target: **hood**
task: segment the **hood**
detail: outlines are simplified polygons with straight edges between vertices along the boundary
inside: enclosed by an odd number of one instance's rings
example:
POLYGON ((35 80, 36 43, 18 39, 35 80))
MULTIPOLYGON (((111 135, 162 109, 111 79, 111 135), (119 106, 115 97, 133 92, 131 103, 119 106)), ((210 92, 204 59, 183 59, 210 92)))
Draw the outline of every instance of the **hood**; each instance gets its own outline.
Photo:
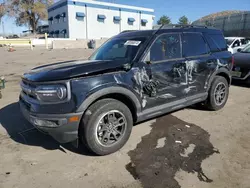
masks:
POLYGON ((110 61, 94 60, 84 60, 80 61, 71 61, 63 62, 52 64, 37 67, 28 72, 23 75, 23 79, 34 82, 40 82, 53 81, 64 80, 78 77, 89 76, 94 74, 98 74, 112 72, 121 70, 125 70, 124 69, 126 63, 123 61, 114 61, 108 60, 110 61))
POLYGON ((235 55, 234 53, 235 65, 236 66, 238 66, 244 68, 250 68, 250 53, 236 53, 235 55))

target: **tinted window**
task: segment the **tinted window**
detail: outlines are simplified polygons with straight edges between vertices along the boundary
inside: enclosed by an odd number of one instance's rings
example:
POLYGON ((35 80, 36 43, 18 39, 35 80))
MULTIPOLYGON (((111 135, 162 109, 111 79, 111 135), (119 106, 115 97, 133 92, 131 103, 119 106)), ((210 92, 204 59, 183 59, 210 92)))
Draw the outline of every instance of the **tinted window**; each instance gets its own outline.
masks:
POLYGON ((244 45, 248 44, 250 41, 250 39, 246 38, 247 39, 241 39, 241 44, 244 45))
POLYGON ((156 39, 150 50, 150 61, 154 62, 155 61, 159 61, 171 59, 181 58, 181 50, 180 39, 180 35, 178 34, 165 34, 156 39))
MULTIPOLYGON (((220 51, 224 51, 227 50, 227 46, 226 41, 223 36, 224 35, 216 34, 207 34, 205 35, 209 46, 212 52, 220 51)), ((229 45, 234 41, 230 40, 226 40, 228 41, 228 45, 229 45)))
POLYGON ((197 33, 184 33, 182 38, 183 52, 183 56, 185 57, 196 56, 203 55, 208 53, 208 48, 201 34, 197 33))

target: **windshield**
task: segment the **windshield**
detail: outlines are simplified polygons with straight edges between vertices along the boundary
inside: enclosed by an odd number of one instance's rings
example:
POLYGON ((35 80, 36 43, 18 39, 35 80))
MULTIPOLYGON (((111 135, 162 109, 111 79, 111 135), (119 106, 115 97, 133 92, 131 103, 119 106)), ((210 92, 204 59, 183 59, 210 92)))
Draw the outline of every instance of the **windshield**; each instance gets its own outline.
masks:
POLYGON ((250 53, 250 45, 248 45, 240 51, 243 53, 250 53))
POLYGON ((226 42, 228 46, 230 46, 234 40, 235 39, 226 39, 226 42))
POLYGON ((112 39, 107 42, 96 51, 90 58, 92 60, 121 60, 132 61, 135 57, 141 45, 146 41, 146 37, 134 37, 132 38, 116 38, 112 39))

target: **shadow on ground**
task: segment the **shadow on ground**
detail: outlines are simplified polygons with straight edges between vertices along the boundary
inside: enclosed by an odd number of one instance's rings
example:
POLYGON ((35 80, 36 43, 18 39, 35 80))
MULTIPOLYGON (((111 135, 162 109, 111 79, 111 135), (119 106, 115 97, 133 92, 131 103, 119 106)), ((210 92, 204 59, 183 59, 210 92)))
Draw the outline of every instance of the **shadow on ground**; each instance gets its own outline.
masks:
POLYGON ((233 80, 232 83, 232 85, 240 87, 250 88, 250 80, 249 82, 238 80, 233 80))
POLYGON ((6 130, 10 137, 12 139, 18 143, 24 144, 25 145, 38 146, 48 150, 60 150, 66 153, 68 149, 69 150, 75 153, 86 155, 93 155, 89 152, 88 152, 86 148, 82 148, 78 149, 76 148, 71 144, 61 144, 57 142, 51 137, 42 133, 32 126, 22 115, 19 108, 19 104, 17 103, 13 103, 1 109, 0 110, 0 126, 3 126, 6 130))
POLYGON ((142 186, 146 188, 180 188, 180 186, 175 179, 175 175, 180 169, 189 173, 195 173, 200 181, 203 181, 209 183, 213 181, 205 175, 201 165, 202 161, 215 153, 220 153, 209 141, 210 136, 209 133, 198 126, 183 121, 171 115, 168 115, 157 119, 155 123, 153 123, 151 132, 147 135, 142 137, 141 141, 134 150, 130 151, 128 154, 130 156, 131 162, 126 165, 126 169, 130 172, 133 177, 141 182, 142 186), (163 140, 163 144, 159 146, 159 140, 163 140))

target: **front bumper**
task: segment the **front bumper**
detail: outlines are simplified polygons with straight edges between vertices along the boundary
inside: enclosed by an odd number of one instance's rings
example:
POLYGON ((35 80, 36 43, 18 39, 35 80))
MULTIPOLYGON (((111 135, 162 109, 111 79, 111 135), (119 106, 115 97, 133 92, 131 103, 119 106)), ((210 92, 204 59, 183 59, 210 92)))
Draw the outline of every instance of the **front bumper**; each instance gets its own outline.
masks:
POLYGON ((20 109, 24 117, 35 127, 39 130, 50 135, 51 136, 57 141, 60 143, 66 143, 74 141, 78 139, 78 130, 81 119, 83 113, 60 114, 35 114, 30 112, 27 108, 22 102, 23 101, 19 101, 20 109), (39 126, 34 123, 33 119, 38 119, 42 121, 50 121, 57 122, 58 126, 57 127, 53 127, 39 126), (73 118, 74 121, 72 121, 72 116, 73 118))

